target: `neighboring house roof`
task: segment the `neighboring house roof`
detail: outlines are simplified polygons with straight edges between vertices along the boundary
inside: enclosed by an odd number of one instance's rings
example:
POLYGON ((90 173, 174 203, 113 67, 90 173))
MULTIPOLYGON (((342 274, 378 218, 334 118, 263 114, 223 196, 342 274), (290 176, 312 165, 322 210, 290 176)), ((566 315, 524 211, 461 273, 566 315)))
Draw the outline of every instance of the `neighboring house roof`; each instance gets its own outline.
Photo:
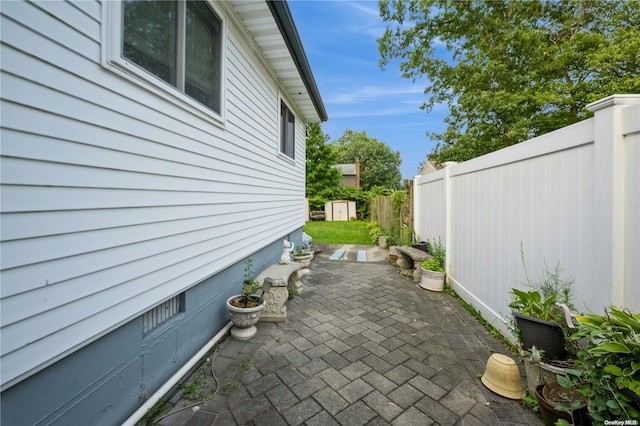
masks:
POLYGON ((444 166, 434 161, 430 160, 428 160, 420 171, 420 175, 425 175, 442 169, 444 166))
POLYGON ((340 170, 343 180, 344 185, 353 187, 358 188, 360 187, 360 164, 359 160, 356 160, 356 163, 346 164, 336 164, 332 166, 340 170))
POLYGON ((346 175, 356 175, 356 167, 355 163, 351 164, 337 164, 333 166, 337 168, 341 171, 341 172, 343 176, 346 175))
POLYGON ((322 100, 288 6, 285 0, 263 1, 232 0, 232 4, 267 61, 282 84, 291 100, 295 102, 307 122, 315 122, 326 121, 328 117, 322 100))

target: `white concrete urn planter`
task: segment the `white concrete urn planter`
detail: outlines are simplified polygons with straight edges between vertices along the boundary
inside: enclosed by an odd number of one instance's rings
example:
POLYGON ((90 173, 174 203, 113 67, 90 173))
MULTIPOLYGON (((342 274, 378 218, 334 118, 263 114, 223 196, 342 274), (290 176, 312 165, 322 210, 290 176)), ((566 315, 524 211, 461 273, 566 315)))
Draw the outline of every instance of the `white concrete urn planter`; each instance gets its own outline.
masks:
POLYGON ((444 288, 445 272, 438 272, 425 269, 421 268, 422 275, 421 276, 420 287, 432 291, 442 292, 444 288))
POLYGON ((294 254, 293 257, 294 262, 302 263, 304 267, 308 267, 310 264, 312 258, 312 254, 310 253, 306 253, 302 253, 294 254))
MULTIPOLYGON (((266 307, 266 302, 263 300, 261 304, 255 307, 245 308, 237 307, 231 304, 232 300, 243 295, 236 295, 227 299, 227 307, 229 311, 231 320, 234 325, 230 331, 233 337, 238 340, 248 340, 256 334, 257 330, 255 326, 259 319, 261 312, 266 307)), ((259 296, 248 296, 257 298, 259 296)))

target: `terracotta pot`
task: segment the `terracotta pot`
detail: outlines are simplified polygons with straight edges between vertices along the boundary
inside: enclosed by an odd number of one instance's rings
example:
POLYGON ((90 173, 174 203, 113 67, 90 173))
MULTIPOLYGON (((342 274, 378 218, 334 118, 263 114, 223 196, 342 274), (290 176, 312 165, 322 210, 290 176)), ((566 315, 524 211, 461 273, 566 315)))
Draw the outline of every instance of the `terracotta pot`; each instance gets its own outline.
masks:
MULTIPOLYGON (((559 401, 554 399, 554 394, 557 395, 558 382, 552 382, 548 384, 541 384, 536 387, 535 395, 540 407, 544 422, 546 426, 554 426, 559 419, 563 419, 578 426, 590 426, 592 424, 587 412, 586 402, 582 400, 582 406, 578 409, 573 411, 573 419, 568 413, 554 409, 558 405, 568 405, 569 401, 559 401), (551 401, 545 397, 545 393, 550 396, 551 401)), ((565 389, 565 391, 570 392, 577 398, 585 398, 581 395, 577 394, 577 391, 570 391, 565 389)))

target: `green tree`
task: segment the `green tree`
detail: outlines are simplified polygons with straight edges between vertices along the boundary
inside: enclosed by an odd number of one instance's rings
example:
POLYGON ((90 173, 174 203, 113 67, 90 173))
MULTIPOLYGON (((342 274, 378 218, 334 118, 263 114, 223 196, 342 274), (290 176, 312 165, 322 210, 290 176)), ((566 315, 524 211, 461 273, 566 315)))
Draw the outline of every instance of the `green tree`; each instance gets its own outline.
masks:
POLYGON ((331 142, 337 154, 337 163, 353 163, 358 159, 360 162, 360 185, 363 190, 368 190, 375 186, 381 186, 392 189, 396 189, 400 187, 401 174, 399 169, 401 162, 400 153, 391 149, 388 145, 374 138, 368 137, 365 132, 355 132, 348 129, 337 141, 331 142))
POLYGON ((311 197, 319 195, 324 191, 331 190, 337 190, 341 184, 341 176, 340 171, 333 166, 336 162, 336 154, 331 146, 327 143, 329 138, 328 135, 324 134, 319 123, 308 123, 306 129, 306 196, 311 197))
POLYGON ((428 158, 437 161, 462 161, 496 150, 574 123, 591 115, 584 107, 591 102, 614 93, 638 93, 640 88, 640 3, 635 0, 529 0, 467 0, 380 0, 380 13, 387 26, 384 35, 378 40, 382 67, 393 58, 401 58, 400 68, 406 78, 426 77, 431 83, 425 90, 428 98, 422 107, 428 112, 437 104, 447 104, 451 112, 445 121, 447 126, 445 132, 429 136, 439 142, 428 158))

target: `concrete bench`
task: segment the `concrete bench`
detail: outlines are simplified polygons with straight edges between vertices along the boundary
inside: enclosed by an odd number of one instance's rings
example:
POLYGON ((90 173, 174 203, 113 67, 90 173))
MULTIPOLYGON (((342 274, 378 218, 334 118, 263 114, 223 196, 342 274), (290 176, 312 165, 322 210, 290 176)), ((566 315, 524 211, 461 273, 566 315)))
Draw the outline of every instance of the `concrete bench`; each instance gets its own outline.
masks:
POLYGON ((259 322, 282 322, 286 321, 287 311, 285 304, 289 296, 289 292, 298 295, 302 293, 302 285, 300 281, 300 271, 303 267, 303 263, 294 262, 287 264, 275 264, 270 266, 259 274, 255 280, 261 285, 261 289, 257 293, 262 296, 266 302, 266 306, 261 313, 259 322))
POLYGON ((403 275, 411 276, 415 282, 421 282, 421 271, 420 262, 434 257, 423 251, 412 247, 402 246, 397 246, 396 250, 399 256, 396 265, 399 266, 403 275))

